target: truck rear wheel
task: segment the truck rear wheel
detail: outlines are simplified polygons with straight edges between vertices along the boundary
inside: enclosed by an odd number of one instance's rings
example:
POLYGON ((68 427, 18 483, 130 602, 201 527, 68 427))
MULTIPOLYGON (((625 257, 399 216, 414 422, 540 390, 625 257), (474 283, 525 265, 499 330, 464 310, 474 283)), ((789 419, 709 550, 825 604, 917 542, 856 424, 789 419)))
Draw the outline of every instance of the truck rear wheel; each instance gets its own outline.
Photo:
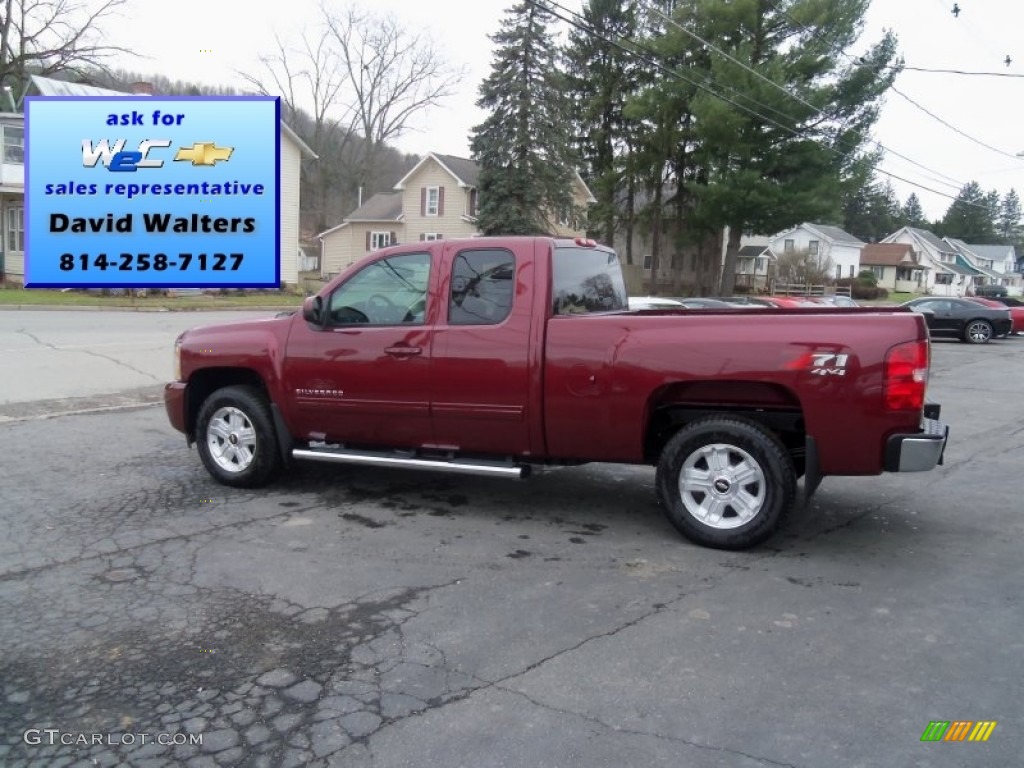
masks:
POLYGON ((266 398, 255 388, 244 386, 229 386, 216 391, 208 397, 199 410, 196 428, 197 447, 202 461, 208 472, 219 482, 225 485, 243 488, 261 487, 270 481, 281 465, 276 443, 276 435, 266 398))
POLYGON ((658 463, 656 481, 659 497, 670 521, 685 537, 699 544, 719 549, 740 550, 761 543, 772 535, 792 506, 795 498, 797 477, 790 456, 778 438, 753 421, 738 417, 704 417, 682 428, 666 445, 658 463))

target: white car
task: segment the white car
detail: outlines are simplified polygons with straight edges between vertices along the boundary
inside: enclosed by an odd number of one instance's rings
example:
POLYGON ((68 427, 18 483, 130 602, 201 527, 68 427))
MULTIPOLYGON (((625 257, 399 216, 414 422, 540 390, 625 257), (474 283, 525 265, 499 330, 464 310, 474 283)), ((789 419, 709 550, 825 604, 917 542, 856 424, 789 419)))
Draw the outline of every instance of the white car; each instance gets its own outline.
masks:
POLYGON ((687 307, 680 302, 670 298, 654 297, 649 296, 647 297, 629 297, 628 304, 630 310, 684 309, 687 307))

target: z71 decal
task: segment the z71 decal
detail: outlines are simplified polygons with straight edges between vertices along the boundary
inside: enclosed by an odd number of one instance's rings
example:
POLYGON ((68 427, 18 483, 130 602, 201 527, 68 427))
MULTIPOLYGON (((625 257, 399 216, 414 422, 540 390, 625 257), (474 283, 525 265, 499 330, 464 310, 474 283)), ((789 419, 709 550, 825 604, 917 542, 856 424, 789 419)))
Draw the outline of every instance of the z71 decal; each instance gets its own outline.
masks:
POLYGON ((816 354, 811 356, 812 363, 811 372, 812 375, 826 376, 844 376, 846 373, 846 368, 849 356, 845 354, 816 354))

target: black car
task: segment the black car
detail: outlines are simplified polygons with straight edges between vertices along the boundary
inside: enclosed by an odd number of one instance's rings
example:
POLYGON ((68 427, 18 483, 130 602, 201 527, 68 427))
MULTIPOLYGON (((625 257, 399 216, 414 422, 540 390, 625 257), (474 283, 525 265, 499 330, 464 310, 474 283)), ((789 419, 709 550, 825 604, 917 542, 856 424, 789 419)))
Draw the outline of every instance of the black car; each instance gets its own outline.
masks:
POLYGON ((1022 301, 1018 298, 1014 297, 1003 296, 1001 297, 993 297, 994 300, 1011 307, 1024 307, 1024 301, 1022 301))
POLYGON ((753 305, 747 304, 742 304, 715 298, 705 297, 680 297, 674 299, 688 308, 695 309, 731 309, 749 307, 753 305))
POLYGON ((958 338, 967 343, 981 344, 989 342, 994 336, 1001 336, 1009 333, 1012 326, 1009 309, 992 308, 962 298, 924 297, 905 302, 902 306, 907 307, 924 314, 931 336, 958 338))

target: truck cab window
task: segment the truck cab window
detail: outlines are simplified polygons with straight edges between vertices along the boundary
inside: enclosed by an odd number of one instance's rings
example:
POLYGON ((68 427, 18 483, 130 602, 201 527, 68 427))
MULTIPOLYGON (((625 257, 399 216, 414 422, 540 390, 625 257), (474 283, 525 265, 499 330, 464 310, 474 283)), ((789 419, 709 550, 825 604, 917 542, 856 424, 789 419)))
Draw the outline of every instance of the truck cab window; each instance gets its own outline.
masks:
POLYGON ((580 247, 555 247, 553 258, 552 314, 557 315, 580 314, 623 310, 628 309, 628 296, 618 259, 615 253, 608 249, 580 247))
POLYGON ((431 258, 429 253, 417 253, 389 257, 372 262, 336 289, 330 296, 328 322, 330 326, 353 325, 417 325, 425 323, 426 299, 429 281, 431 258))
POLYGON ((500 323, 506 319, 511 311, 515 285, 515 257, 511 252, 503 249, 462 250, 456 257, 453 266, 448 321, 450 325, 487 325, 500 323))

